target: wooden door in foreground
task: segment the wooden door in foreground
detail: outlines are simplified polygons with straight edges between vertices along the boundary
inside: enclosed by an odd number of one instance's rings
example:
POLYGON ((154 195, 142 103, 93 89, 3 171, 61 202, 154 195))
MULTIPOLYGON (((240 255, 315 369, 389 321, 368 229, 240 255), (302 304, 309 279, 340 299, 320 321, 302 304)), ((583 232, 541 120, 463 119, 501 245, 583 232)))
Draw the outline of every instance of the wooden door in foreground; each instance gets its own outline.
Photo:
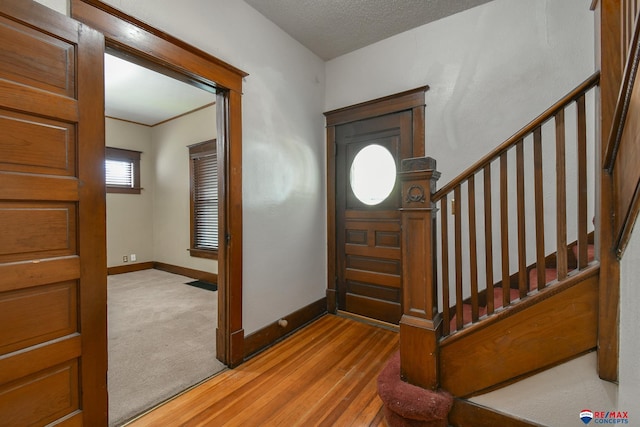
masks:
POLYGON ((107 426, 106 271, 105 238, 103 64, 104 39, 101 34, 30 0, 0 0, 0 7, 0 179, 0 424, 15 426, 49 424, 107 426))
POLYGON ((336 190, 336 252, 338 309, 397 325, 402 314, 401 303, 401 259, 400 204, 400 193, 396 175, 401 159, 412 156, 412 114, 410 110, 369 119, 361 120, 336 126, 336 190))

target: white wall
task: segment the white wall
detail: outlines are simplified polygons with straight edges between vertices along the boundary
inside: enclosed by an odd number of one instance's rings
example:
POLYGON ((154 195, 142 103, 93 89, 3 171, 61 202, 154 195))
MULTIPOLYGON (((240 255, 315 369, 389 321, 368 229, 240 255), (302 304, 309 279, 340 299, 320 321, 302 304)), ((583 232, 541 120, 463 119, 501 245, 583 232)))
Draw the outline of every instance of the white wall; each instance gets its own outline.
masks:
POLYGON ((35 1, 44 5, 59 12, 60 13, 68 15, 69 11, 68 7, 69 0, 35 0, 35 1))
POLYGON ((483 5, 406 32, 327 62, 326 67, 327 84, 325 109, 330 110, 425 85, 431 86, 426 96, 426 154, 438 160, 438 169, 443 173, 439 183, 445 183, 510 136, 594 72, 593 15, 586 0, 495 0, 483 5))
POLYGON ((620 394, 619 409, 633 411, 633 423, 637 423, 640 418, 640 407, 637 400, 640 393, 640 344, 638 329, 640 322, 640 311, 637 306, 640 302, 640 288, 639 284, 640 270, 640 230, 636 227, 621 261, 620 306, 619 389, 620 394))
POLYGON ((176 7, 175 0, 109 0, 108 3, 140 19, 208 52, 249 73, 243 85, 243 218, 244 225, 243 314, 244 331, 248 334, 326 295, 326 229, 324 121, 323 114, 324 86, 324 62, 242 1, 210 0, 186 0, 176 7))
POLYGON ((217 261, 189 256, 188 250, 190 243, 189 166, 188 145, 216 138, 216 120, 215 105, 154 127, 152 127, 106 118, 106 146, 141 151, 141 195, 107 193, 107 267, 126 265, 122 256, 136 254, 138 263, 156 261, 187 268, 217 273, 217 261))
POLYGON ((210 272, 217 273, 217 261, 194 257, 191 257, 187 250, 190 246, 190 194, 189 153, 187 146, 216 138, 216 114, 215 105, 151 128, 155 186, 153 206, 153 239, 154 261, 210 272))
POLYGON ((136 263, 154 261, 153 244, 153 222, 154 162, 151 128, 145 126, 108 118, 105 121, 105 130, 106 146, 129 149, 142 152, 140 161, 141 185, 143 189, 140 194, 130 194, 108 193, 106 197, 107 215, 107 266, 111 267, 126 264, 122 261, 124 255, 136 254, 137 258, 136 263))

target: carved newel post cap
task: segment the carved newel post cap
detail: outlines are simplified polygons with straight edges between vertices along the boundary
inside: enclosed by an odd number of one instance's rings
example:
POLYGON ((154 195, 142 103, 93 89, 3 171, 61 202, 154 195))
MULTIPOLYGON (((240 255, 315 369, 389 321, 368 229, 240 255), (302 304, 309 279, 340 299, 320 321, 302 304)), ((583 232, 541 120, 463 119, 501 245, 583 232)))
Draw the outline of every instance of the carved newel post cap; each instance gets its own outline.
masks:
POLYGON ((400 172, 410 172, 430 170, 436 170, 436 160, 430 157, 417 157, 413 158, 402 159, 400 172))

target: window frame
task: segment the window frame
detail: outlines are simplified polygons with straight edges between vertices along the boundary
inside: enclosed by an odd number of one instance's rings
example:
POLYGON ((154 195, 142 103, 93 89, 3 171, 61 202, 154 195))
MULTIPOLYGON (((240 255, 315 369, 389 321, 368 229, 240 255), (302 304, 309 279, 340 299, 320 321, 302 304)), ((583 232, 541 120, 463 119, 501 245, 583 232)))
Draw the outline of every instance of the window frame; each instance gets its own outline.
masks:
POLYGON ((132 187, 108 184, 106 178, 106 169, 105 172, 105 184, 107 193, 132 194, 141 194, 142 186, 141 188, 140 167, 141 152, 139 151, 113 147, 105 147, 105 170, 106 168, 106 160, 123 161, 129 162, 132 166, 133 170, 133 185, 132 187))
MULTIPOLYGON (((219 226, 216 232, 216 238, 218 245, 215 249, 207 249, 196 246, 196 238, 197 234, 196 229, 197 225, 196 220, 196 189, 194 161, 204 157, 213 155, 215 157, 216 169, 216 186, 218 184, 219 168, 219 163, 217 155, 217 139, 213 139, 194 144, 188 146, 189 152, 189 171, 190 193, 190 245, 189 252, 192 257, 196 257, 217 260, 219 247, 219 226)), ((216 221, 219 224, 218 220, 219 216, 219 199, 218 188, 216 187, 216 212, 217 216, 216 221)))

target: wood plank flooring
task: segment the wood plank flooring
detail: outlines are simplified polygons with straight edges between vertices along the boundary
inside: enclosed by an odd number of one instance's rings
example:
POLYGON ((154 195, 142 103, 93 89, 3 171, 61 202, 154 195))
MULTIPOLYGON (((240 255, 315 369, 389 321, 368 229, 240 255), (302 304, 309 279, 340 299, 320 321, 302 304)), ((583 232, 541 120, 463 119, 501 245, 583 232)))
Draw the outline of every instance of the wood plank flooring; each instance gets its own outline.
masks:
POLYGON ((398 336, 396 332, 334 315, 326 315, 280 343, 235 369, 224 372, 129 424, 133 427, 152 426, 363 426, 385 427, 382 413, 382 403, 377 395, 376 386, 377 376, 386 361, 398 348, 398 336))

